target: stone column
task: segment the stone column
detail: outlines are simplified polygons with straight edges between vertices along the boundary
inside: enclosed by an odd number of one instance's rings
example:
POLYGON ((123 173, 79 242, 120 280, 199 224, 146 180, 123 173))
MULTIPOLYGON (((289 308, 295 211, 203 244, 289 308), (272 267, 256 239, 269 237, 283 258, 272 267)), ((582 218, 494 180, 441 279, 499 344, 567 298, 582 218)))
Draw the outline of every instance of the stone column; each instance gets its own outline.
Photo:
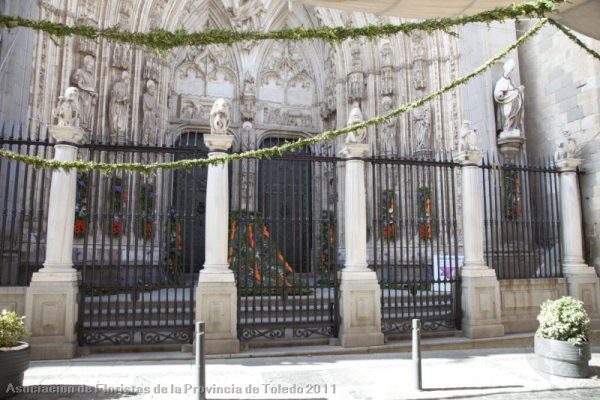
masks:
MULTIPOLYGON (((49 202, 46 247, 46 256, 43 268, 33 274, 30 286, 26 294, 26 324, 33 334, 30 340, 33 359, 49 359, 74 358, 76 349, 76 329, 78 310, 78 298, 79 274, 73 267, 72 261, 75 201, 76 197, 76 169, 68 171, 56 170, 52 173, 49 202)), ((85 135, 81 128, 74 126, 51 126, 48 131, 56 141, 55 147, 55 160, 76 161, 78 146, 84 141, 85 135)))
MULTIPOLYGON (((208 167, 208 171, 205 226, 205 262, 203 270, 200 272, 196 295, 196 320, 205 322, 206 350, 208 354, 216 354, 235 353, 239 352, 239 341, 237 337, 237 290, 233 273, 229 268, 228 260, 229 196, 228 164, 222 164, 208 167)), ((209 158, 224 157, 226 151, 231 148, 234 137, 227 134, 229 119, 229 105, 220 98, 215 103, 211 112, 212 134, 204 136, 205 145, 210 149, 209 158)))
POLYGON ((462 328, 465 335, 470 338, 479 338, 503 336, 505 331, 501 319, 501 301, 499 285, 495 272, 486 265, 484 258, 484 228, 482 210, 483 198, 481 188, 481 173, 477 165, 483 157, 483 153, 466 145, 466 150, 459 153, 454 159, 462 165, 462 197, 464 244, 464 263, 461 273, 462 296, 461 303, 463 313, 462 328))
MULTIPOLYGON (((348 347, 380 345, 384 343, 384 336, 381 330, 381 289, 375 272, 369 269, 367 262, 366 189, 364 162, 361 158, 367 156, 369 145, 362 143, 364 138, 356 139, 356 136, 350 136, 341 153, 347 159, 345 167, 344 217, 345 233, 344 239, 346 252, 345 267, 341 272, 340 291, 340 309, 341 321, 339 334, 342 346, 348 347)), ((360 111, 356 106, 351 113, 349 125, 362 120, 362 113, 358 121, 353 121, 353 114, 356 118, 360 111)), ((364 132, 356 134, 364 137, 364 132)))
POLYGON ((556 164, 560 172, 560 199, 562 242, 562 271, 567 280, 568 294, 583 301, 590 317, 594 328, 600 328, 600 281, 593 267, 589 266, 585 263, 583 252, 583 245, 582 214, 580 194, 576 170, 583 160, 572 157, 568 157, 557 160, 556 164))

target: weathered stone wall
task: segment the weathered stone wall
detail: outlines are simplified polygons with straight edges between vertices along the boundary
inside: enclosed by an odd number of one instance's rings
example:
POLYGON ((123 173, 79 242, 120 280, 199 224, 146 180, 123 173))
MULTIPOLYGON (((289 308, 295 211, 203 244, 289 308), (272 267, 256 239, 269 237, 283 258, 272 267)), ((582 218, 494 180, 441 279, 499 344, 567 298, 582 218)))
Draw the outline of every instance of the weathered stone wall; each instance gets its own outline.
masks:
MULTIPOLYGON (((13 122, 24 125, 27 121, 31 77, 35 38, 34 31, 24 28, 17 28, 10 30, 0 29, 0 94, 0 121, 6 122, 13 122)), ((37 19, 37 5, 35 0, 0 0, 0 13, 11 15, 17 15, 27 18, 37 19)))
MULTIPOLYGON (((553 156, 557 143, 565 130, 574 135, 581 149, 580 157, 584 159, 583 170, 587 173, 580 179, 585 227, 586 261, 600 271, 600 235, 598 231, 600 220, 600 139, 598 135, 600 131, 600 64, 553 27, 548 26, 519 49, 521 78, 525 87, 525 132, 529 159, 533 160, 542 156, 553 156)), ((600 42, 581 36, 584 41, 597 51, 600 50, 600 42)), ((518 28, 527 29, 528 24, 521 24, 518 28)))

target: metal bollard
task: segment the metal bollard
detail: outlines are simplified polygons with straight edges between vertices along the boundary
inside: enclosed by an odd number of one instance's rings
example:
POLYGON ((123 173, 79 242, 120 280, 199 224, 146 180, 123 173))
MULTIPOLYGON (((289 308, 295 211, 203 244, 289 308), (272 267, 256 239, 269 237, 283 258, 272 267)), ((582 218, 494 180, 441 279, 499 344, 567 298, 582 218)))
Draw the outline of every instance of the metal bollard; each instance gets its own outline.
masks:
POLYGON ((196 352, 195 356, 196 372, 196 386, 198 390, 197 400, 206 400, 206 396, 205 389, 206 385, 205 378, 205 365, 206 367, 205 358, 205 323, 198 321, 196 324, 196 352))
POLYGON ((413 375, 413 386, 415 390, 422 391, 421 359, 420 336, 421 325, 421 321, 418 319, 412 319, 412 353, 413 375))

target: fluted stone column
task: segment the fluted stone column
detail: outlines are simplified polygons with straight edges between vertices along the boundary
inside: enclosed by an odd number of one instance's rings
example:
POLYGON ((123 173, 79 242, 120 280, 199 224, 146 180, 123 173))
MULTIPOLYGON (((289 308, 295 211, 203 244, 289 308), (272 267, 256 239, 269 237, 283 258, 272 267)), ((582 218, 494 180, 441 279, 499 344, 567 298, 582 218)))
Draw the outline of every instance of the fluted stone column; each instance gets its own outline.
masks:
MULTIPOLYGON (((229 192, 228 165, 225 163, 208 167, 205 227, 205 264, 199 275, 199 279, 196 295, 196 320, 205 322, 205 330, 206 350, 208 354, 216 354, 235 353, 239 352, 239 341, 237 337, 237 292, 234 275, 229 266, 227 258, 228 246, 229 211, 229 192)), ((234 137, 227 134, 229 119, 229 104, 220 99, 215 102, 211 114, 212 135, 204 135, 205 144, 210 149, 209 158, 223 157, 233 144, 234 137)))
POLYGON ((367 346, 384 344, 384 336, 381 331, 381 289, 375 272, 369 269, 367 264, 366 209, 366 190, 364 162, 361 158, 366 156, 368 152, 368 145, 361 143, 347 143, 341 153, 347 159, 345 167, 345 187, 344 200, 345 236, 344 240, 346 251, 345 268, 341 271, 340 294, 340 311, 341 315, 340 334, 341 343, 344 347, 367 346))
MULTIPOLYGON (((79 274, 73 267, 72 259, 74 227, 74 214, 76 198, 76 169, 71 169, 68 173, 63 170, 54 170, 52 176, 49 201, 46 246, 46 256, 43 268, 33 274, 30 286, 27 290, 26 299, 26 323, 31 332, 32 359, 48 359, 71 358, 75 356, 76 344, 76 333, 79 274)), ((73 126, 51 126, 48 131, 56 141, 55 148, 55 160, 72 161, 76 160, 78 147, 84 140, 86 136, 81 128, 73 126)))
POLYGON ((482 207, 483 200, 481 188, 481 173, 477 165, 483 157, 483 153, 476 150, 467 150, 458 154, 454 159, 462 165, 462 179, 464 262, 461 273, 462 296, 461 301, 463 314, 462 329, 465 335, 470 338, 479 338, 504 336, 504 329, 501 319, 501 302, 499 283, 494 270, 487 266, 484 259, 484 229, 482 207))
POLYGON ((600 281, 593 267, 586 265, 583 253, 583 238, 581 204, 580 194, 576 170, 581 164, 583 160, 576 158, 564 158, 557 160, 556 164, 560 172, 560 199, 562 242, 562 271, 567 280, 568 294, 583 301, 590 317, 594 328, 600 328, 600 281))

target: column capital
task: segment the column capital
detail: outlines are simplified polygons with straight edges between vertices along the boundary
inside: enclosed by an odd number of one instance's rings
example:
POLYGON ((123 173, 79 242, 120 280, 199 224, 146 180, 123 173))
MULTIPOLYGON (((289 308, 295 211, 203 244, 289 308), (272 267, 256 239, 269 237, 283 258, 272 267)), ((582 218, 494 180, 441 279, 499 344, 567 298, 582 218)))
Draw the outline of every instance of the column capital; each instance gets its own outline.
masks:
POLYGON ((484 155, 483 151, 472 150, 468 150, 460 152, 454 156, 454 161, 459 163, 464 166, 477 165, 484 155))
POLYGON ((560 172, 573 172, 582 164, 583 160, 584 159, 572 158, 564 158, 556 161, 556 165, 560 172))
POLYGON ((212 134, 204 134, 204 140, 205 144, 209 149, 209 150, 213 152, 217 152, 221 151, 222 152, 226 151, 230 149, 232 145, 234 140, 234 136, 230 135, 212 134))
POLYGON ((357 158, 364 157, 368 154, 369 148, 369 144, 359 143, 347 143, 340 152, 340 156, 341 155, 346 158, 357 158))
POLYGON ((78 146, 88 141, 88 135, 81 127, 71 126, 65 126, 53 125, 48 127, 50 133, 57 143, 68 144, 78 146))

